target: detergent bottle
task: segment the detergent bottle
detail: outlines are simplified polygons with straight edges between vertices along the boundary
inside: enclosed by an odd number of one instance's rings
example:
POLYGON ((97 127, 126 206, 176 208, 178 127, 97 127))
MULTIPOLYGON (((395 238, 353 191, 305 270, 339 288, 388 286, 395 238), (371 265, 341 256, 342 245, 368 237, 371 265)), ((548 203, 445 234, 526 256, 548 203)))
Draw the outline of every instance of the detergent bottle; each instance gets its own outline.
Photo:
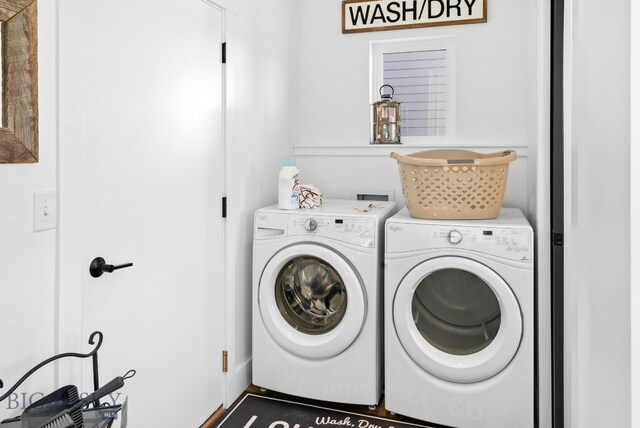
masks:
POLYGON ((299 208, 299 198, 295 188, 299 183, 299 171, 295 164, 295 159, 292 157, 288 157, 283 161, 283 165, 279 173, 278 207, 280 209, 293 210, 299 208))

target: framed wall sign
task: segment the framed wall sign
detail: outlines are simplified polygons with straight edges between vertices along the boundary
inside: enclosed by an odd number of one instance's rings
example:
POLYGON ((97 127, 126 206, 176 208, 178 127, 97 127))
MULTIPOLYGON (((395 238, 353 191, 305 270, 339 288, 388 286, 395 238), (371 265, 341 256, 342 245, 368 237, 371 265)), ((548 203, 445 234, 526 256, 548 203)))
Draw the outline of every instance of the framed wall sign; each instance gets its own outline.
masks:
POLYGON ((487 21, 487 0, 342 0, 342 33, 348 33, 367 32, 447 25, 476 23, 482 23, 487 21))
POLYGON ((38 77, 37 0, 0 0, 1 48, 2 92, 0 96, 1 101, 2 121, 0 125, 0 163, 38 163, 38 77))

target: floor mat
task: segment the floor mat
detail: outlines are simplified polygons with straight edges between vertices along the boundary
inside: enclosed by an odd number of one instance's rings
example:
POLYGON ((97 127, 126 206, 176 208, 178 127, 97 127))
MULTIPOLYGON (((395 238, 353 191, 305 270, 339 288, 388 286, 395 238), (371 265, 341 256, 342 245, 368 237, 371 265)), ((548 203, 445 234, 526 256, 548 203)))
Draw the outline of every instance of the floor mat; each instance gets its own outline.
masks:
POLYGON ((307 404, 299 403, 288 400, 257 395, 248 393, 235 402, 222 416, 218 423, 213 426, 217 428, 311 428, 334 427, 369 428, 434 428, 430 425, 410 423, 335 409, 307 404))

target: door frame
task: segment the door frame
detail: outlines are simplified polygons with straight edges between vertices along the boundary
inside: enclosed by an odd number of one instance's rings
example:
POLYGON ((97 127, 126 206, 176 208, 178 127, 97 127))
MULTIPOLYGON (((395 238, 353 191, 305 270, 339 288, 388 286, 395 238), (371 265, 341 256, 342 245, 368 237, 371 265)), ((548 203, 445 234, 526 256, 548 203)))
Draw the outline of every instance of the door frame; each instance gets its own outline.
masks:
MULTIPOLYGON (((71 172, 80 161, 80 150, 69 146, 68 142, 61 144, 62 124, 60 116, 60 16, 59 9, 61 0, 55 0, 56 66, 56 154, 57 172, 56 176, 58 229, 56 244, 55 306, 54 347, 55 354, 81 350, 86 339, 82 334, 82 271, 76 268, 82 261, 81 249, 82 234, 82 201, 80 195, 68 191, 68 185, 74 182, 74 176, 71 172)), ((227 195, 227 146, 229 138, 229 110, 233 105, 229 99, 228 71, 224 60, 221 68, 222 156, 223 178, 222 187, 223 194, 227 195)), ((229 302, 229 282, 224 280, 222 286, 222 349, 229 349, 230 342, 235 341, 234 330, 229 323, 228 309, 235 306, 229 302)), ((54 371, 54 385, 60 385, 60 379, 82 379, 82 365, 59 362, 54 371)), ((213 0, 199 0, 221 12, 221 43, 226 44, 228 39, 227 28, 229 18, 233 16, 227 8, 213 0)), ((222 223, 222 268, 221 277, 227 279, 227 225, 224 217, 222 223)), ((228 394, 234 390, 223 372, 221 388, 223 404, 230 403, 235 398, 228 394)))
MULTIPOLYGON (((640 208, 640 171, 632 166, 640 164, 640 124, 636 121, 631 121, 630 143, 630 161, 631 165, 630 172, 631 240, 631 249, 630 260, 640 260, 640 208)), ((640 266, 636 263, 631 263, 631 274, 630 278, 631 294, 631 371, 632 375, 631 384, 631 403, 640 401, 640 291, 636 285, 640 283, 640 266)), ((640 5, 636 2, 631 2, 631 74, 631 106, 630 117, 638 117, 640 113, 640 79, 638 75, 640 71, 640 28, 640 5)), ((632 405, 631 426, 640 426, 640 408, 632 405)))
POLYGON ((564 428, 564 267, 564 250, 563 246, 564 228, 564 106, 564 0, 553 0, 551 4, 551 99, 550 118, 551 122, 550 137, 550 179, 551 183, 550 193, 551 243, 550 253, 551 257, 551 335, 552 402, 552 418, 553 428, 564 428))

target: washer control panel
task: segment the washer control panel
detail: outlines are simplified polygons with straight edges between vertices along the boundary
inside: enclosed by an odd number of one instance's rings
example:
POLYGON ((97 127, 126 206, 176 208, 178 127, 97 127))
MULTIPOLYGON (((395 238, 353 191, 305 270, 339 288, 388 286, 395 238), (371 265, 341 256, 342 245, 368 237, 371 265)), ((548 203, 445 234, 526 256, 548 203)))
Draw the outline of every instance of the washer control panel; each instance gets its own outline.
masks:
POLYGON ((375 247, 376 231, 376 224, 374 219, 370 218, 355 217, 313 216, 291 216, 289 220, 288 231, 288 236, 307 235, 329 238, 359 246, 371 248, 375 247))
POLYGON ((531 263, 533 259, 533 251, 532 232, 527 228, 497 228, 437 226, 425 227, 415 227, 411 224, 393 223, 387 225, 386 251, 391 253, 434 249, 453 248, 473 251, 520 262, 531 263))

